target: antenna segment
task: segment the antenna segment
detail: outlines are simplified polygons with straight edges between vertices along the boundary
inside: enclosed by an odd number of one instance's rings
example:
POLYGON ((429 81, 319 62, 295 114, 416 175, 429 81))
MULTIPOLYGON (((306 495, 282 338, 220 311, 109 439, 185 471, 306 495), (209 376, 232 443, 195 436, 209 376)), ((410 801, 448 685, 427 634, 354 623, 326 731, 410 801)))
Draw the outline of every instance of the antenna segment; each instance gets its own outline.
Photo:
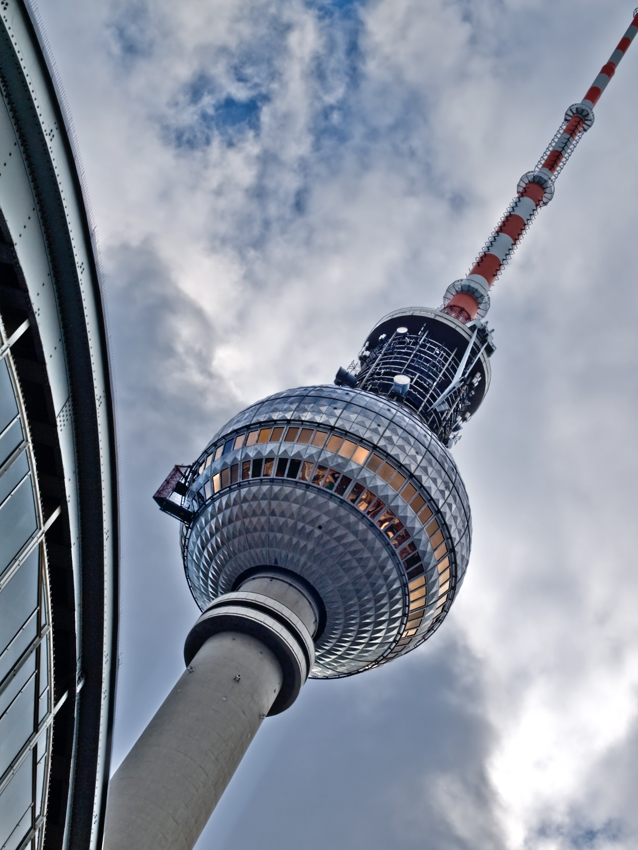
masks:
POLYGON ((516 196, 509 206, 466 278, 455 281, 446 290, 443 301, 443 311, 465 323, 482 318, 487 314, 490 304, 489 291, 539 211, 551 201, 554 195, 555 181, 584 134, 594 125, 594 108, 614 75, 619 64, 638 32, 638 9, 635 9, 632 23, 607 62, 603 67, 582 101, 569 107, 558 130, 533 170, 524 174, 518 183, 516 196))

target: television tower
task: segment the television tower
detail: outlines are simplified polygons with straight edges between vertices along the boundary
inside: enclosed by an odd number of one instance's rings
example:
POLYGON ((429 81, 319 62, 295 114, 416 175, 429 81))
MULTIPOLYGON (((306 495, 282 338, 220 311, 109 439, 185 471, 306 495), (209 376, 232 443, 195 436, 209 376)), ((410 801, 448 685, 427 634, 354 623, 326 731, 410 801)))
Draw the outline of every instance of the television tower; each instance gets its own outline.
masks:
POLYGON ((105 850, 191 850, 264 717, 285 711, 294 701, 307 678, 336 678, 366 671, 406 654, 428 639, 442 624, 463 582, 470 554, 471 524, 468 496, 449 449, 484 399, 490 383, 490 358, 495 348, 486 322, 491 287, 539 210, 552 200, 556 179, 594 119, 593 110, 638 31, 638 9, 631 25, 581 102, 569 107, 559 128, 536 167, 522 176, 515 197, 467 276, 448 286, 440 309, 409 308, 390 313, 373 328, 352 368, 339 370, 334 385, 285 390, 250 406, 225 424, 191 466, 176 466, 154 497, 162 510, 180 519, 183 560, 190 589, 203 612, 185 640, 185 672, 110 782, 105 850))

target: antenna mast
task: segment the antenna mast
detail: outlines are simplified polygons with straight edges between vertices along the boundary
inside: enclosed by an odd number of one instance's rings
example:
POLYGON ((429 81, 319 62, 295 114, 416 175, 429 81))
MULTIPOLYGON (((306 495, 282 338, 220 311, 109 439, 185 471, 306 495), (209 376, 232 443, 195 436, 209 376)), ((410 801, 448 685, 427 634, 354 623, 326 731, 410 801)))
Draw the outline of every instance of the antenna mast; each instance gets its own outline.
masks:
POLYGON ((477 318, 481 319, 487 314, 490 304, 489 291, 539 211, 551 201, 554 195, 555 181, 583 136, 594 124, 594 108, 614 75, 619 64, 638 32, 638 9, 635 9, 632 23, 607 62, 603 67, 582 101, 569 107, 559 128, 534 169, 524 174, 518 183, 516 196, 506 211, 494 232, 482 250, 466 278, 455 281, 446 290, 443 302, 443 311, 465 323, 477 318))

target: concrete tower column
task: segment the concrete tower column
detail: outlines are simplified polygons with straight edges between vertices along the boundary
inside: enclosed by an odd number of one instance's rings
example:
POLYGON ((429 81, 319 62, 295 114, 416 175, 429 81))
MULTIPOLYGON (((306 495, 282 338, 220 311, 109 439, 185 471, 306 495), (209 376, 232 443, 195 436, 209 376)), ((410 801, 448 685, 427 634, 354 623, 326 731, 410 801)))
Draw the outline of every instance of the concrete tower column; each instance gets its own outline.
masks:
POLYGON ((187 637, 185 649, 186 670, 111 780, 107 807, 104 850, 191 850, 265 717, 285 710, 296 699, 314 661, 313 637, 320 626, 321 611, 310 589, 283 572, 266 568, 244 582, 237 591, 220 597, 201 616, 187 637))

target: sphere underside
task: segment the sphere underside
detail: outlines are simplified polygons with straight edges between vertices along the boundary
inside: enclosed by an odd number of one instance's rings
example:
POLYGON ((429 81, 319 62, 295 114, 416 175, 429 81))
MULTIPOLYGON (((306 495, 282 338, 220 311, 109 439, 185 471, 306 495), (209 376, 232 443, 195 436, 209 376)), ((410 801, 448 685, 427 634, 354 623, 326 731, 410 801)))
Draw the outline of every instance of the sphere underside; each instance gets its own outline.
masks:
POLYGON ((359 390, 323 386, 291 390, 258 402, 235 417, 219 432, 192 469, 183 505, 195 514, 191 524, 183 526, 183 548, 186 573, 195 599, 202 610, 220 595, 233 590, 241 576, 255 567, 274 566, 299 574, 313 586, 326 607, 326 625, 316 642, 316 661, 310 675, 323 678, 351 675, 412 650, 435 630, 445 616, 466 571, 471 539, 471 523, 467 494, 451 456, 424 424, 393 402, 359 390))

